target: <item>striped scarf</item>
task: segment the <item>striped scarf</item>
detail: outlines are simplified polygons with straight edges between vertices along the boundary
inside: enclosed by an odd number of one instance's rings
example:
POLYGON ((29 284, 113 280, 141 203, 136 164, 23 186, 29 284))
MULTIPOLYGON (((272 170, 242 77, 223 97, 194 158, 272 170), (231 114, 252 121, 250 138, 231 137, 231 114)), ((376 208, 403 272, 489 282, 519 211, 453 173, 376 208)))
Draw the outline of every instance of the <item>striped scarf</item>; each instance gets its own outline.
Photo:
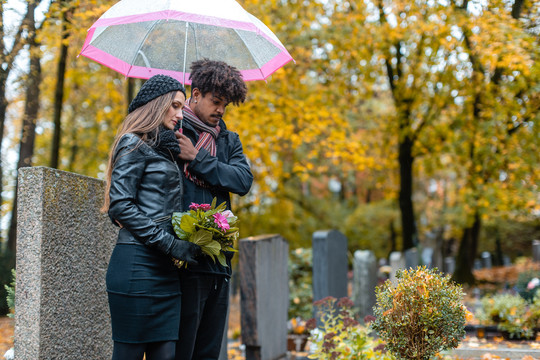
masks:
MULTIPOLYGON (((195 146, 196 150, 204 149, 208 151, 211 156, 216 156, 217 149, 216 140, 221 130, 219 126, 213 127, 207 125, 197 117, 193 111, 189 106, 191 98, 190 100, 189 98, 183 112, 184 120, 185 121, 192 125, 199 134, 198 140, 195 146)), ((205 188, 209 187, 203 180, 199 179, 188 171, 188 166, 190 162, 186 161, 184 165, 184 171, 186 178, 193 182, 197 185, 205 188)))

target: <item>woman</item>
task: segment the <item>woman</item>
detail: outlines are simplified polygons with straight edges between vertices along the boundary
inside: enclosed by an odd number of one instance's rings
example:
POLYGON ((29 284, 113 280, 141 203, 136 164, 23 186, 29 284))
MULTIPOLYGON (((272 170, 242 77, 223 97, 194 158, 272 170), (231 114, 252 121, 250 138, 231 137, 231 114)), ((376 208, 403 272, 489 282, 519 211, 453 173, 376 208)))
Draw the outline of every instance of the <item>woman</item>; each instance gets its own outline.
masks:
POLYGON ((171 222, 172 212, 182 210, 182 175, 175 161, 181 151, 173 131, 175 124, 182 119, 182 112, 185 102, 185 88, 176 80, 166 75, 156 75, 145 82, 129 107, 127 116, 121 126, 111 150, 106 181, 105 202, 102 210, 107 211, 114 223, 120 226, 118 239, 110 260, 106 280, 111 316, 114 345, 113 360, 141 360, 146 353, 146 360, 163 360, 174 359, 180 319, 180 282, 171 257, 191 263, 197 263, 194 259, 200 252, 200 247, 190 242, 179 240, 174 234, 171 222))

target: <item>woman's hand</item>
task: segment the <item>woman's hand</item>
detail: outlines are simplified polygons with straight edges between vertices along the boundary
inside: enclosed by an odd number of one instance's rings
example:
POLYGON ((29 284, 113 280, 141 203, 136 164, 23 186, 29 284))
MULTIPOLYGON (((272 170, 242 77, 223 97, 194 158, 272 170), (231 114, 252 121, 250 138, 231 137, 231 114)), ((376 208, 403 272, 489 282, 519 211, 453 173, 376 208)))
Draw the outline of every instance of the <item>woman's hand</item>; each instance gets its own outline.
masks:
POLYGON ((198 151, 194 146, 189 138, 177 131, 175 134, 178 140, 181 151, 179 158, 186 161, 193 161, 198 153, 198 151))

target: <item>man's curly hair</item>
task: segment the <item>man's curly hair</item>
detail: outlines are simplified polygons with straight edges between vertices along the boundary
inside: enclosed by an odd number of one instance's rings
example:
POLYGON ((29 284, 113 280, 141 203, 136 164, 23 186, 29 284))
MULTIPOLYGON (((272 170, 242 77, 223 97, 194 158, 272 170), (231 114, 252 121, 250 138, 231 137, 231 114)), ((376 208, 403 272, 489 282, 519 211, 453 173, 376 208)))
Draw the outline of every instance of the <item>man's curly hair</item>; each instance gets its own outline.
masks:
POLYGON ((238 105, 246 100, 247 88, 244 82, 241 74, 236 68, 229 65, 224 62, 205 59, 194 61, 191 65, 190 80, 191 78, 191 89, 198 88, 204 97, 208 92, 223 98, 228 102, 238 105))

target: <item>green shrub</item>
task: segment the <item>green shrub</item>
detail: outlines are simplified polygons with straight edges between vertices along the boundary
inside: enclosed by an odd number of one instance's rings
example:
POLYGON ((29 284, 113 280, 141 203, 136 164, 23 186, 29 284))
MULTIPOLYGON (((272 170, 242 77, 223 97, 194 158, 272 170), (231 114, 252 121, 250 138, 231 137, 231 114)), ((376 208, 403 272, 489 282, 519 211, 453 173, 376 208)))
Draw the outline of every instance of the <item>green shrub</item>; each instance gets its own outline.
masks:
POLYGON ((314 352, 308 357, 311 359, 334 360, 365 360, 369 359, 384 360, 389 360, 393 359, 390 355, 383 352, 383 346, 380 340, 376 340, 369 336, 369 328, 361 325, 355 319, 352 310, 353 304, 351 300, 347 298, 342 298, 338 301, 333 297, 328 297, 313 303, 317 308, 317 313, 320 320, 320 327, 316 328, 316 319, 309 319, 308 326, 312 330, 310 338, 312 344, 309 351, 314 352))
POLYGON ((534 329, 538 324, 540 313, 540 292, 537 292, 537 296, 533 298, 533 302, 529 303, 519 295, 509 294, 510 293, 492 295, 483 297, 481 301, 482 307, 478 312, 477 316, 480 321, 485 324, 496 324, 499 330, 508 333, 509 338, 531 338, 534 334, 534 329))
POLYGON ((12 281, 9 285, 5 285, 6 297, 6 302, 8 307, 10 311, 8 315, 10 317, 14 317, 15 305, 15 289, 16 277, 16 273, 15 268, 11 270, 12 277, 12 281))
POLYGON ((313 317, 312 296, 312 252, 311 248, 297 248, 290 253, 288 266, 289 278, 289 319, 299 318, 305 320, 309 319, 313 317))
POLYGON ((467 311, 462 302, 464 294, 460 286, 450 281, 450 275, 443 276, 439 274, 436 269, 428 269, 424 267, 419 267, 415 269, 398 270, 396 274, 398 283, 394 285, 389 279, 381 286, 376 289, 376 305, 374 309, 375 320, 372 325, 379 335, 386 343, 386 348, 397 357, 405 359, 427 360, 441 351, 457 347, 465 334, 464 326, 466 321, 467 311))
POLYGON ((14 263, 14 256, 10 251, 6 249, 2 249, 0 252, 0 316, 3 316, 9 313, 10 309, 6 301, 7 297, 6 287, 5 286, 10 284, 12 280, 12 271, 14 263))

